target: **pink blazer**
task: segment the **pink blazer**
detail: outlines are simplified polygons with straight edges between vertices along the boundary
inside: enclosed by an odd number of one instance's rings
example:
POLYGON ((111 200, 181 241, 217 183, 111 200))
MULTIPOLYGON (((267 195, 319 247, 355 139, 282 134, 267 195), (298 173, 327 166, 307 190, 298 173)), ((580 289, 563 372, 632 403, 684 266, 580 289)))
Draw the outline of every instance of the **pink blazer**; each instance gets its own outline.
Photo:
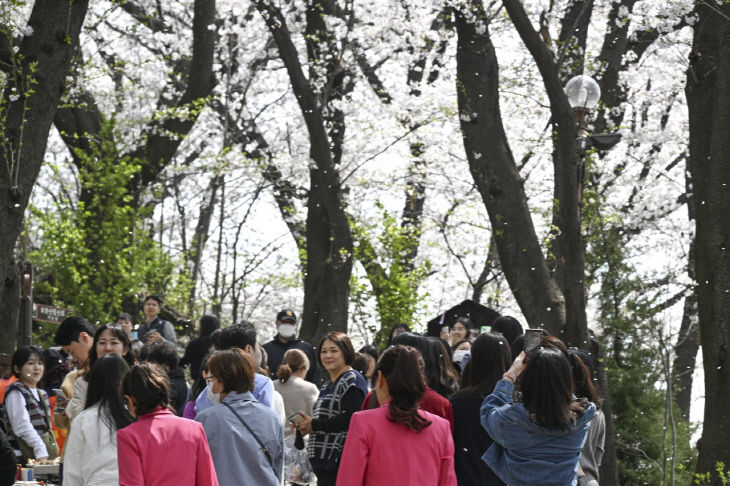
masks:
POLYGON ((119 486, 219 486, 205 433, 200 423, 178 417, 167 410, 158 409, 153 412, 142 416, 134 423, 118 431, 117 435, 119 475, 119 486))
POLYGON ((420 409, 420 414, 433 423, 418 434, 404 425, 388 421, 388 408, 385 404, 379 408, 357 412, 352 416, 337 476, 337 486, 379 486, 393 484, 400 486, 457 486, 454 468, 454 446, 449 421, 420 409))

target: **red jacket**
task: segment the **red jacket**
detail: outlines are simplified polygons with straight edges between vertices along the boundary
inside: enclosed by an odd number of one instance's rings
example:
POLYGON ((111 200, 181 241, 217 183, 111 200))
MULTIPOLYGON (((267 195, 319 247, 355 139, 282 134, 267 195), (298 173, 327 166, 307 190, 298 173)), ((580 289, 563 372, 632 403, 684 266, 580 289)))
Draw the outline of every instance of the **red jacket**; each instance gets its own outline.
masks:
POLYGON ((454 445, 447 421, 433 414, 422 411, 418 412, 432 423, 420 432, 415 432, 402 424, 391 422, 388 418, 388 409, 386 405, 378 408, 355 413, 352 417, 340 463, 337 479, 337 486, 381 486, 391 484, 402 486, 456 486, 457 482, 454 470, 454 445))
MULTIPOLYGON (((423 410, 448 420, 452 434, 454 430, 454 420, 453 407, 449 401, 427 386, 424 396, 419 404, 419 408, 423 410)), ((369 408, 369 403, 376 390, 371 390, 365 398, 362 407, 363 411, 369 408)), ((379 408, 380 404, 376 397, 376 403, 379 408)))
POLYGON ((157 408, 154 412, 142 416, 134 423, 118 431, 117 435, 119 475, 119 486, 219 486, 205 433, 200 423, 178 417, 169 411, 157 408))

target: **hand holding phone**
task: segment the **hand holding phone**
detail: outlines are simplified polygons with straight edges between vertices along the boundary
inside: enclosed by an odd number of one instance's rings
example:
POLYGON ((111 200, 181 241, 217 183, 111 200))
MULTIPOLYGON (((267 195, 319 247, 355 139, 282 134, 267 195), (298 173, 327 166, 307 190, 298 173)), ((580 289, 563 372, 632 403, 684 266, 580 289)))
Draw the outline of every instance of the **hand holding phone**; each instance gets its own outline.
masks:
POLYGON ((289 417, 287 421, 292 424, 297 425, 306 418, 304 416, 301 412, 296 412, 290 417, 289 417))
POLYGON ((525 353, 528 353, 539 346, 541 342, 543 333, 542 329, 527 329, 525 333, 524 344, 524 349, 525 353))

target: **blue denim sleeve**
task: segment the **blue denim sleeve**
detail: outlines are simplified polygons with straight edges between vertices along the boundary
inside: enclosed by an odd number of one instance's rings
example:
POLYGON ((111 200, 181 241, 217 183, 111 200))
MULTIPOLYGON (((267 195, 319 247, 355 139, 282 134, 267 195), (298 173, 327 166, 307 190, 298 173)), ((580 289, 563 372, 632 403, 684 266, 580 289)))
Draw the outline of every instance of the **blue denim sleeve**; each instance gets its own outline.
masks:
POLYGON ((503 445, 504 444, 499 425, 505 421, 503 405, 511 404, 514 384, 510 381, 502 379, 498 381, 492 393, 485 398, 480 410, 480 421, 483 427, 494 441, 503 445))

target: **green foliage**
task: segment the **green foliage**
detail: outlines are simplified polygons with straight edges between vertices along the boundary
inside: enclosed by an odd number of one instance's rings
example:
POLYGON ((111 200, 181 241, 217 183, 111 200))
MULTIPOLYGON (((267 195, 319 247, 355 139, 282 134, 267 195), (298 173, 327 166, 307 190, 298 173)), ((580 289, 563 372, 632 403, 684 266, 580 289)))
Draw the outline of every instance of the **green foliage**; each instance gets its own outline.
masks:
POLYGON ((354 256, 363 266, 366 272, 369 286, 362 282, 353 274, 351 281, 351 301, 357 310, 366 308, 364 301, 374 296, 380 327, 370 325, 369 332, 375 334, 374 343, 385 343, 394 324, 405 323, 412 327, 414 323, 414 317, 423 298, 419 291, 419 286, 430 271, 430 263, 426 261, 417 265, 411 260, 419 243, 420 231, 409 226, 403 227, 379 202, 380 220, 375 224, 367 226, 351 221, 355 241, 354 248, 354 256), (377 247, 369 240, 376 234, 377 247))
MULTIPOLYGON (((730 484, 730 471, 725 471, 725 464, 722 462, 717 462, 716 465, 716 469, 717 477, 720 482, 719 484, 726 485, 730 484)), ((713 479, 711 472, 706 473, 696 473, 695 475, 694 484, 701 485, 710 485, 713 479)))
MULTIPOLYGON (((622 228, 622 221, 619 215, 603 215, 599 195, 588 186, 586 190, 584 205, 584 230, 587 246, 586 259, 589 287, 598 288, 597 301, 602 332, 600 339, 603 348, 615 429, 620 485, 663 484, 664 475, 669 478, 672 453, 672 435, 667 415, 666 376, 663 363, 667 363, 659 343, 663 326, 656 319, 656 304, 649 288, 650 283, 642 281, 628 259, 628 238, 622 228)), ((679 484, 689 484, 696 452, 689 446, 692 428, 675 407, 674 418, 676 425, 677 450, 675 456, 675 477, 679 484)))
POLYGON ((41 242, 39 248, 29 256, 44 277, 36 284, 36 293, 47 296, 52 304, 71 308, 73 312, 94 321, 109 321, 115 319, 125 300, 134 301, 136 295, 144 291, 152 291, 165 295, 168 301, 182 298, 185 294, 186 279, 175 275, 173 262, 152 239, 144 227, 145 218, 149 216, 148 210, 134 207, 128 189, 129 181, 141 170, 139 161, 118 154, 115 143, 114 122, 105 122, 99 140, 93 141, 88 153, 79 150, 75 153, 81 162, 77 172, 82 194, 77 203, 63 198, 55 203, 55 211, 47 212, 34 208, 31 213, 41 228, 41 242))

